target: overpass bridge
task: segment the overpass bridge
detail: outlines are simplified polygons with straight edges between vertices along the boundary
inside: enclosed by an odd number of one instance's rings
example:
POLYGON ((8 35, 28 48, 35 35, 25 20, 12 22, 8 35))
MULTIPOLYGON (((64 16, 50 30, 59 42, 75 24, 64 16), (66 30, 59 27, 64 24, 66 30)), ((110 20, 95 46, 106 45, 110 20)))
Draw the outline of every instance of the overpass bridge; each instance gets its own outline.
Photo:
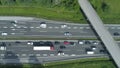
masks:
POLYGON ((93 8, 88 0, 78 0, 79 3, 81 8, 86 16, 90 22, 90 23, 100 38, 108 51, 115 62, 118 67, 119 68, 120 68, 120 49, 117 44, 114 40, 110 33, 108 31, 104 26, 102 21, 99 16, 98 16, 96 12, 93 8))

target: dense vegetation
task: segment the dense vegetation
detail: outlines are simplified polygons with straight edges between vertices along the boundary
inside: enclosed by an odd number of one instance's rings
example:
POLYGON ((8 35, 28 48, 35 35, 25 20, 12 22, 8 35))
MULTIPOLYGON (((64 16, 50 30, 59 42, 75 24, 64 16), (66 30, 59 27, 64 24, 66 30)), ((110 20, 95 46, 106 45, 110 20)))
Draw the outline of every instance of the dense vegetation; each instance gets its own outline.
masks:
MULTIPOLYGON (((50 19, 70 21, 76 22, 85 23, 85 20, 80 10, 80 8, 78 4, 77 0, 0 0, 0 15, 8 15, 25 16, 30 16, 41 17, 50 19)), ((120 21, 120 8, 117 7, 120 6, 119 2, 120 0, 89 0, 95 9, 98 13, 105 23, 119 23, 120 21)))
POLYGON ((24 16, 30 16, 41 17, 51 19, 67 21, 81 22, 85 22, 83 17, 79 10, 79 5, 77 4, 77 0, 0 0, 0 6, 1 12, 0 10, 0 15, 9 15, 24 16))

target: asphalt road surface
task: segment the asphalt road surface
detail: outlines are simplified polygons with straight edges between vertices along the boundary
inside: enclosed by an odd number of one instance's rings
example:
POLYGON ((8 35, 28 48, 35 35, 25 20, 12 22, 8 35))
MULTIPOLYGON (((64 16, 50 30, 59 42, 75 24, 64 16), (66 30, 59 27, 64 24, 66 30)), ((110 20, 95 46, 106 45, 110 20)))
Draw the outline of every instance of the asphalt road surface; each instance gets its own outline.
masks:
MULTIPOLYGON (((99 41, 93 40, 89 40, 90 43, 85 43, 85 41, 86 41, 88 40, 83 40, 84 42, 83 44, 78 44, 78 41, 76 40, 68 40, 68 42, 73 42, 76 44, 74 45, 65 45, 63 42, 67 40, 58 41, 61 43, 57 44, 53 43, 56 41, 51 41, 54 46, 55 49, 52 51, 46 51, 48 50, 42 51, 37 51, 33 50, 33 45, 28 45, 27 42, 28 44, 27 40, 26 42, 21 41, 17 42, 19 41, 6 42, 4 40, 5 46, 6 44, 6 50, 0 50, 0 59, 1 63, 35 63, 48 62, 52 61, 63 60, 71 58, 75 58, 74 59, 78 57, 81 58, 95 57, 99 57, 102 56, 100 57, 108 56, 107 52, 99 41), (87 48, 91 48, 91 46, 95 46, 96 47, 96 51, 95 49, 94 52, 96 54, 88 55, 87 56, 86 49, 87 48), (63 51, 64 55, 63 54, 59 55, 58 52, 59 51, 63 51), (60 46, 65 46, 66 48, 61 49, 60 46), (93 42, 98 42, 98 44, 94 44, 93 42), (100 50, 104 50, 104 52, 100 52, 100 50), (35 62, 37 60, 40 62, 35 62), (26 60, 23 60, 24 59, 26 60), (13 61, 14 60, 16 61, 13 61), (29 61, 30 60, 32 61, 29 61)), ((0 42, 0 47, 1 45, 3 42, 0 42)))
MULTIPOLYGON (((50 22, 46 21, 47 25, 47 27, 46 28, 42 28, 40 27, 40 23, 44 21, 41 21, 19 21, 17 22, 17 26, 15 26, 10 22, 12 21, 2 21, 1 19, 0 24, 0 34, 5 33, 9 34, 6 36, 1 35, 1 37, 5 38, 6 37, 22 37, 20 36, 27 37, 41 37, 50 38, 48 37, 52 38, 51 37, 55 38, 68 37, 84 37, 82 38, 91 37, 96 37, 95 33, 94 32, 89 25, 85 24, 87 25, 83 24, 71 24, 65 23, 63 24, 67 24, 67 27, 63 28, 61 28, 61 26, 63 23, 59 23, 48 21, 50 22), (66 32, 70 32, 72 34, 69 36, 65 36, 64 33, 66 32)), ((106 26, 106 30, 107 28, 110 32, 112 36, 113 35, 114 36, 113 34, 116 32, 120 33, 120 25, 104 25, 106 26)), ((116 37, 120 37, 120 35, 116 35, 118 36, 115 36, 116 37)))

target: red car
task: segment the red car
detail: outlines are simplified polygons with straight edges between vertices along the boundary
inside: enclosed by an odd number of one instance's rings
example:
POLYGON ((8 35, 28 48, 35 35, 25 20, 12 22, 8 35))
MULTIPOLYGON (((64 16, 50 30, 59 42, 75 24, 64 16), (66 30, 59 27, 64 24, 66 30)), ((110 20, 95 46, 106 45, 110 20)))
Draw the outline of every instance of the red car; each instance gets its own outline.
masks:
POLYGON ((70 42, 66 41, 64 41, 65 46, 66 45, 70 44, 70 42))

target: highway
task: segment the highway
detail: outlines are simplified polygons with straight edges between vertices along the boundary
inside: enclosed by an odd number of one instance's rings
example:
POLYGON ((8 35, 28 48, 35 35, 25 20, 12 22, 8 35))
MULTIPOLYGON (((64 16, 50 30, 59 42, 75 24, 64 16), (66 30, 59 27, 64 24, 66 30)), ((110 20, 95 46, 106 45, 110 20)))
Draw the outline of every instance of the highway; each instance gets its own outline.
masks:
MULTIPOLYGON (((38 38, 36 37, 49 38, 63 38, 67 37, 86 38, 95 38, 96 36, 94 32, 89 25, 85 24, 75 24, 69 23, 71 24, 65 23, 63 24, 67 24, 67 27, 63 28, 61 28, 61 25, 64 23, 62 23, 51 21, 43 20, 39 21, 41 20, 37 21, 36 20, 32 21, 18 21, 17 25, 19 26, 13 26, 15 25, 11 24, 11 21, 1 20, 0 23, 0 33, 3 34, 1 33, 5 32, 9 35, 5 36, 1 36, 3 35, 0 36, 4 38, 8 37, 12 37, 10 38, 15 37, 34 37, 38 38), (40 27, 40 23, 42 22, 45 21, 47 23, 47 27, 46 28, 42 28, 40 27), (73 35, 69 36, 65 36, 64 34, 65 32, 69 32, 73 35)), ((107 24, 105 25, 106 29, 108 29, 111 34, 112 35, 114 36, 114 37, 120 37, 120 35, 116 36, 115 36, 113 34, 116 32, 120 32, 120 25, 107 24)))
POLYGON ((87 0, 78 0, 80 6, 83 11, 90 22, 90 23, 98 35, 99 37, 102 41, 108 51, 116 64, 118 68, 120 68, 120 60, 119 56, 120 58, 120 52, 119 54, 120 50, 120 49, 117 43, 116 43, 111 35, 104 26, 102 21, 99 16, 98 16, 96 12, 93 8, 89 1, 87 0))
MULTIPOLYGON (((19 40, 19 42, 15 40, 9 41, 11 40, 7 41, 3 40, 0 42, 0 46, 1 48, 1 44, 4 42, 6 46, 6 50, 0 50, 0 61, 1 61, 0 63, 40 63, 44 61, 44 62, 48 62, 57 61, 64 60, 73 59, 82 58, 97 57, 107 57, 105 56, 109 57, 109 55, 108 55, 106 50, 104 48, 100 42, 101 41, 93 40, 88 40, 91 43, 78 44, 78 40, 28 40, 22 41, 24 40, 19 40), (46 42, 44 41, 50 41, 52 42, 54 46, 54 50, 52 51, 49 50, 48 52, 47 50, 43 51, 33 50, 33 45, 28 45, 28 43, 27 45, 28 41, 37 42, 42 41, 46 42), (96 46, 96 50, 94 50, 94 54, 88 55, 86 52, 86 48, 91 48, 91 46, 96 46), (75 42, 75 45, 66 45, 63 43, 64 41, 73 42, 75 42), (58 51, 60 51, 60 50, 64 52, 64 55, 58 55, 58 51), (53 42, 58 41, 60 42, 60 44, 56 44, 53 42), (60 46, 65 46, 65 48, 61 49, 60 46), (98 44, 95 44, 92 42, 96 42, 94 41, 98 42, 98 44), (99 51, 104 50, 104 52, 101 52, 99 51), (36 62, 36 60, 37 58, 38 62, 36 62)), ((84 42, 87 41, 87 40, 84 40, 84 42)), ((120 44, 119 41, 118 44, 120 44)))
MULTIPOLYGON (((17 63, 15 64, 20 63, 43 63, 57 61, 61 61, 74 59, 85 58, 92 58, 101 57, 105 57, 109 58, 109 55, 103 46, 100 42, 101 41, 95 40, 82 40, 84 41, 88 41, 91 43, 78 44, 78 40, 17 40, 18 41, 20 42, 18 43, 16 43, 16 40, 6 40, 3 40, 0 42, 0 46, 2 42, 5 42, 6 46, 6 50, 0 50, 0 63, 6 64, 7 63, 17 63), (43 41, 51 41, 53 44, 55 48, 55 50, 53 51, 35 51, 34 52, 33 47, 32 45, 28 45, 27 43, 28 41, 32 41, 36 42, 43 41), (91 46, 96 46, 96 50, 94 50, 95 54, 87 55, 85 49, 87 48, 91 48, 91 46), (64 41, 75 42, 76 45, 74 46, 68 45, 64 45, 63 43, 64 41), (58 55, 58 51, 60 50, 64 50, 62 51, 66 54, 62 55, 58 55), (64 49, 60 49, 59 46, 60 46, 63 45, 67 47, 64 49), (59 41, 61 43, 59 44, 54 44, 55 41, 59 41), (98 44, 95 44, 92 42, 96 42, 94 41, 98 42, 98 44), (100 50, 105 50, 105 52, 100 52, 100 50)), ((117 42, 120 48, 120 41, 117 41, 117 42)))

